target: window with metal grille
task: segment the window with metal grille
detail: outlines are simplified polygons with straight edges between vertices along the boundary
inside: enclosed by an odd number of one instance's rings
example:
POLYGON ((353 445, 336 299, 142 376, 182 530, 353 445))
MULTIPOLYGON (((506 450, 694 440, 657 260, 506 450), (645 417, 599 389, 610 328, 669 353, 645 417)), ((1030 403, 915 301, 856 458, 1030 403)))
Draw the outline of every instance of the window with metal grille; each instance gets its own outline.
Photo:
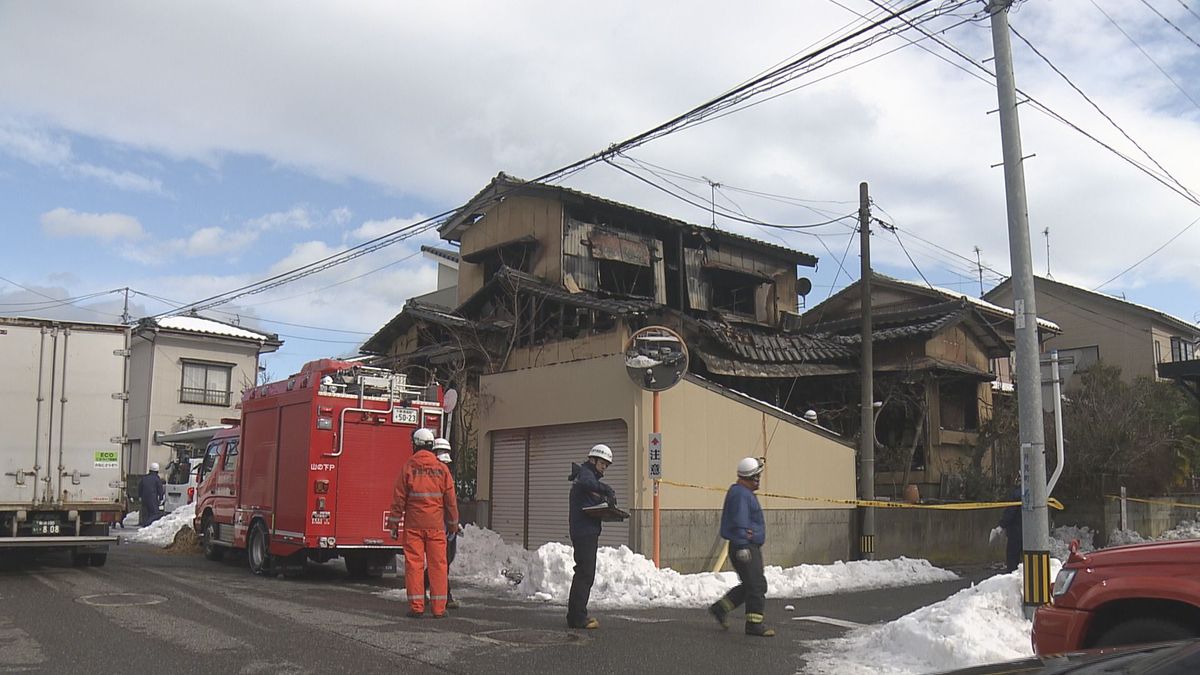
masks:
POLYGON ((184 361, 180 394, 180 402, 208 405, 230 406, 230 388, 232 365, 184 361))

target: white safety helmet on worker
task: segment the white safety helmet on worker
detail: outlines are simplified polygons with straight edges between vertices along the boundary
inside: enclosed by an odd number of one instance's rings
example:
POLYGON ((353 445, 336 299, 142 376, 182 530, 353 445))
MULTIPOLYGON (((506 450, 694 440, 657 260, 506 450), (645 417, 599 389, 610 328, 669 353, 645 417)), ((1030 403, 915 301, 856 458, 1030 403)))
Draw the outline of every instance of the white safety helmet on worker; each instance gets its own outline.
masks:
POLYGON ((419 450, 430 450, 434 449, 435 439, 433 432, 426 428, 419 428, 413 432, 412 441, 414 451, 419 450))
POLYGON ((587 456, 590 458, 594 457, 605 460, 611 464, 613 461, 613 455, 611 450, 606 444, 597 444, 592 447, 587 456))
POLYGON ((746 457, 739 461, 737 467, 737 475, 741 478, 753 478, 759 476, 765 468, 765 461, 758 458, 750 457, 746 457))
POLYGON ((149 467, 150 472, 158 472, 160 469, 160 465, 156 462, 152 462, 149 467))
POLYGON ((443 452, 441 451, 449 452, 451 449, 451 445, 447 439, 443 438, 435 438, 433 445, 433 449, 437 452, 443 452))

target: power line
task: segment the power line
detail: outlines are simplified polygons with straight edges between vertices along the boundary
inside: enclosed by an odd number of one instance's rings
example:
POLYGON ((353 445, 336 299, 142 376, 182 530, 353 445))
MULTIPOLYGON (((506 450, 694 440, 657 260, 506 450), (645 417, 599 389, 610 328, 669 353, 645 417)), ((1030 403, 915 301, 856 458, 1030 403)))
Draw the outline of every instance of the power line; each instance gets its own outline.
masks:
POLYGON ((1200 222, 1200 217, 1190 223, 1157 248, 1116 275, 1091 290, 1097 290, 1105 286, 1138 266, 1162 250, 1189 230, 1199 222, 1200 222))
MULTIPOLYGON (((534 179, 532 183, 560 181, 593 164, 650 141, 681 130, 779 86, 805 72, 810 72, 863 47, 861 42, 840 53, 833 50, 927 4, 933 0, 918 0, 905 8, 894 11, 888 9, 882 19, 871 21, 864 27, 773 69, 645 132, 534 179)), ((320 260, 245 286, 191 303, 188 307, 197 311, 214 307, 244 296, 256 294, 339 265, 433 228, 439 219, 450 216, 459 209, 454 209, 399 229, 320 260)), ((918 17, 920 22, 926 22, 962 5, 966 0, 952 4, 918 17)), ((893 34, 899 29, 884 30, 884 38, 893 34)), ((870 43, 882 38, 876 37, 863 42, 870 43)), ((917 25, 908 20, 908 26, 917 25)))
MULTIPOLYGON (((374 335, 370 332, 346 330, 342 329, 335 329, 303 324, 286 322, 253 315, 249 315, 245 318, 258 322, 262 322, 316 330, 330 332, 363 335, 374 335)), ((177 309, 185 306, 185 304, 159 296, 132 289, 130 290, 136 294, 151 298, 169 305, 174 305, 177 309)), ((213 309, 215 312, 229 316, 242 316, 237 313, 213 309)))
POLYGON ((1143 4, 1172 28, 1195 46, 1200 47, 1200 42, 1198 42, 1180 28, 1177 25, 1151 5, 1147 0, 1141 0, 1143 4))
POLYGON ((1140 144, 1133 138, 1108 114, 1090 97, 1084 92, 1064 73, 1015 28, 1010 25, 1010 31, 1021 40, 1077 93, 1086 101, 1119 132, 1139 150, 1160 170, 1182 189, 1192 195, 1191 191, 1185 186, 1160 163, 1140 144))
POLYGON ((1182 7, 1199 20, 1200 20, 1200 14, 1198 14, 1187 4, 1182 0, 1177 0, 1182 7))
POLYGON ((896 227, 877 218, 872 219, 884 229, 891 232, 895 237, 902 250, 907 258, 924 282, 932 289, 935 287, 930 283, 906 249, 903 242, 900 238, 896 227))
POLYGON ((1196 107, 1200 110, 1200 103, 1189 94, 1176 79, 1172 76, 1142 47, 1140 43, 1122 27, 1102 8, 1093 0, 1089 0, 1094 7, 1126 38, 1137 48, 1139 52, 1148 59, 1162 75, 1175 86, 1178 91, 1196 107))

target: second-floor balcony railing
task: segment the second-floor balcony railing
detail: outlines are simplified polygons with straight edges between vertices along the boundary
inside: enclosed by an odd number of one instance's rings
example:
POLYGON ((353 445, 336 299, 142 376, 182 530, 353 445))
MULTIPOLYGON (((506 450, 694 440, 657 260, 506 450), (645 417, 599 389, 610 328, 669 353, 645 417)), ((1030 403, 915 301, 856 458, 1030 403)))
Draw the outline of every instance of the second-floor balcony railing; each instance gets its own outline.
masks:
POLYGON ((181 390, 180 402, 185 403, 191 403, 207 405, 228 406, 230 401, 230 392, 226 391, 184 387, 181 390))

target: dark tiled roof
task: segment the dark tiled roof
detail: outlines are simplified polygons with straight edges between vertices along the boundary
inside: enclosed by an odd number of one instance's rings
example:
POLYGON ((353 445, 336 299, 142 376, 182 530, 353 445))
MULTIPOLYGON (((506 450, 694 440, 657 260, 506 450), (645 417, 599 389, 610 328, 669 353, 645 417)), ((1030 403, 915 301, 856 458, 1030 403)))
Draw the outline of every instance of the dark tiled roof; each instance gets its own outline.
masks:
POLYGON ((455 251, 427 245, 422 245, 419 249, 423 252, 429 253, 435 256, 455 263, 459 262, 459 253, 455 251))
POLYGON ((810 267, 816 267, 818 258, 810 254, 713 227, 695 225, 664 215, 562 186, 525 181, 501 172, 467 203, 448 219, 438 232, 445 238, 453 238, 461 235, 461 231, 469 225, 474 214, 489 207, 491 202, 519 190, 539 190, 553 192, 587 202, 606 205, 655 220, 665 225, 686 230, 716 240, 726 239, 749 247, 768 252, 777 257, 810 267))
MULTIPOLYGON (((1009 345, 993 326, 976 307, 962 299, 932 305, 873 316, 872 327, 872 340, 877 343, 894 340, 931 336, 944 329, 961 323, 981 343, 991 356, 999 356, 1009 353, 1009 345)), ((860 318, 855 317, 815 325, 808 328, 811 333, 827 337, 857 350, 861 344, 860 318)))
POLYGON ((474 325, 474 322, 434 305, 410 299, 396 316, 364 343, 360 349, 361 353, 380 354, 385 352, 390 344, 400 335, 407 331, 414 321, 420 320, 452 328, 466 328, 474 325))
POLYGON ((788 334, 772 330, 765 330, 731 325, 710 319, 695 319, 703 332, 736 358, 765 363, 794 363, 838 361, 854 357, 855 353, 845 345, 826 337, 807 334, 788 334))

